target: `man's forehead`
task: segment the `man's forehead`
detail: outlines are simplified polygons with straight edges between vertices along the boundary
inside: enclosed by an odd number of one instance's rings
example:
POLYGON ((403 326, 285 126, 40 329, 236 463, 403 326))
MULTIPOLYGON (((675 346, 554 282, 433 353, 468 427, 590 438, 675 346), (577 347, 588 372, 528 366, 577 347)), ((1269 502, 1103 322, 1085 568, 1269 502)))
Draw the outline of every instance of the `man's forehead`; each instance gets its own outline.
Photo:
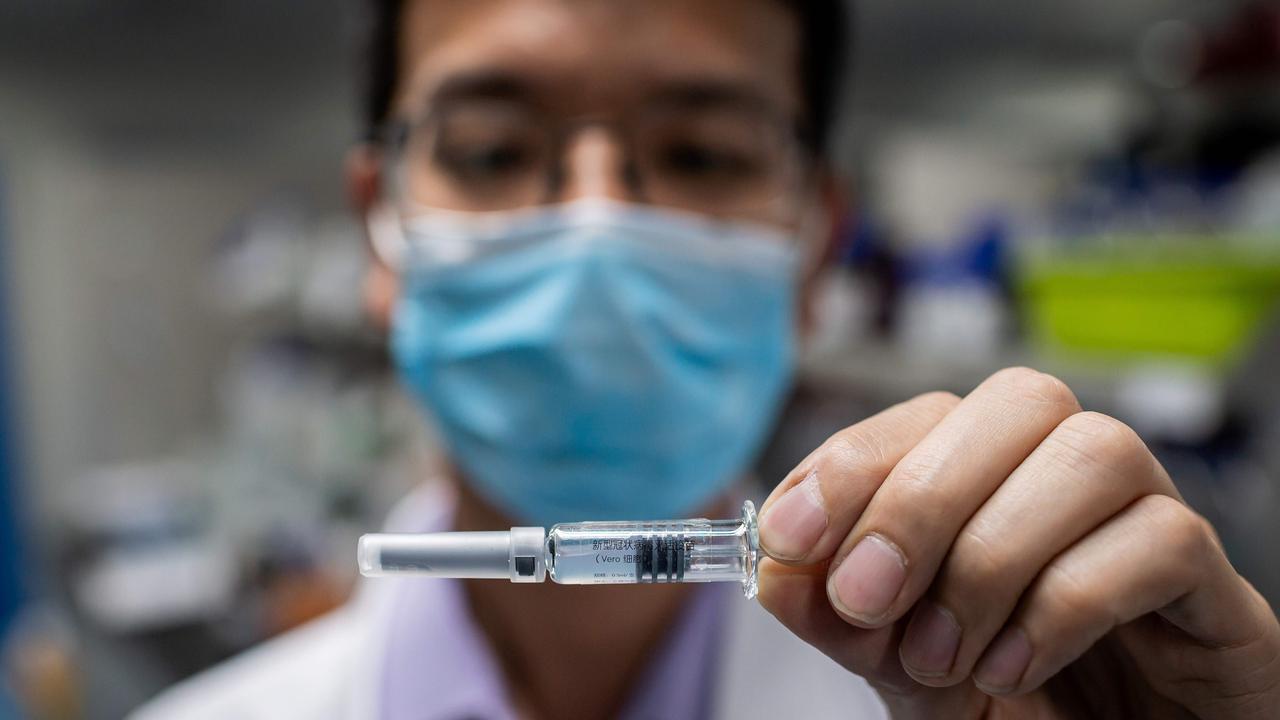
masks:
POLYGON ((799 39, 798 22, 778 0, 509 0, 409 0, 402 20, 399 54, 401 73, 395 100, 397 114, 410 114, 441 89, 475 78, 519 84, 547 100, 579 105, 584 112, 608 110, 640 100, 648 94, 680 88, 711 91, 718 87, 756 97, 777 107, 778 111, 795 114, 800 98, 798 74, 799 39))

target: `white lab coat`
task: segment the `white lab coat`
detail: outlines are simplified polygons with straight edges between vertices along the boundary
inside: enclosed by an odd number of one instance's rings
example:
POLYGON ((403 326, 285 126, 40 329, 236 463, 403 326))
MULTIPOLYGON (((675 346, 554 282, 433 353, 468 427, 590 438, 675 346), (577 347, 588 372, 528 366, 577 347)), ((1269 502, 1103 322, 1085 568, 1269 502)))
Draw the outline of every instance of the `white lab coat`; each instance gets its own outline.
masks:
MULTIPOLYGON (((364 582, 346 606, 171 688, 131 715, 132 720, 377 720, 378 703, 384 643, 392 629, 390 619, 398 579, 386 578, 364 582)), ((790 633, 755 602, 732 602, 714 701, 715 717, 725 720, 801 718, 855 720, 882 720, 889 715, 869 685, 790 633)), ((423 517, 423 513, 448 511, 449 501, 438 488, 426 488, 408 498, 392 516, 388 530, 405 529, 396 517, 423 517)))

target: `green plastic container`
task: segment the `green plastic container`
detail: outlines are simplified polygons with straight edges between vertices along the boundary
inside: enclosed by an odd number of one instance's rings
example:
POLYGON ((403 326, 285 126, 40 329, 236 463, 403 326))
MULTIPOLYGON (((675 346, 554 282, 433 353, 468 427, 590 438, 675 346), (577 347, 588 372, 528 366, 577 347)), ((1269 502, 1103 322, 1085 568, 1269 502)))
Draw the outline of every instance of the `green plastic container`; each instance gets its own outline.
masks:
MULTIPOLYGON (((1265 320, 1274 316, 1280 304, 1280 236, 1264 243, 1254 243, 1246 249, 1207 250, 1208 240, 1135 238, 1133 243, 1109 239, 1109 247, 1142 247, 1146 252, 1140 257, 1133 251, 1092 252, 1022 263, 1019 286, 1033 339, 1047 349, 1114 356, 1174 355, 1214 362, 1225 362, 1249 346, 1265 320)), ((1240 246, 1217 237, 1211 243, 1218 248, 1235 248, 1240 246)))

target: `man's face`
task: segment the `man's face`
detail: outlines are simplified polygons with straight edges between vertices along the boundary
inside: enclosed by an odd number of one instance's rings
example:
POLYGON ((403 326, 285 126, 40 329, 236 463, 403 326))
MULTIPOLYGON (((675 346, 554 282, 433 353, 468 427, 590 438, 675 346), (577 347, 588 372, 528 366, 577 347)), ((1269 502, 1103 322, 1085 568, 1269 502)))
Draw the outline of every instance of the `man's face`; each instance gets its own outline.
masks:
MULTIPOLYGON (((404 125, 408 137, 395 167, 382 167, 382 195, 406 195, 414 205, 467 210, 498 210, 591 197, 647 202, 731 218, 767 223, 792 232, 822 232, 812 170, 795 135, 801 112, 798 21, 782 2, 772 0, 409 0, 401 17, 397 83, 390 118, 404 125)), ((383 316, 394 296, 394 277, 387 276, 382 298, 371 298, 375 313, 383 316)))
MULTIPOLYGON (((798 111, 796 22, 777 0, 645 0, 410 0, 404 17, 401 50, 402 79, 393 103, 393 117, 414 123, 422 142, 408 146, 409 164, 441 168, 420 173, 415 189, 425 203, 473 209, 496 209, 592 195, 639 199, 774 222, 785 220, 780 194, 796 189, 761 180, 760 197, 737 202, 700 200, 696 188, 682 191, 680 180, 665 180, 663 173, 695 172, 694 163, 716 161, 709 153, 729 153, 725 162, 763 160, 764 148, 781 138, 766 137, 765 127, 791 131, 798 111), (563 178, 554 189, 530 182, 528 190, 486 187, 505 181, 489 179, 519 164, 545 163, 563 168, 563 178), (552 148, 533 135, 550 136, 585 119, 626 126, 626 133, 589 129, 573 133, 565 146, 552 148), (627 185, 628 162, 659 176, 638 190, 627 185)), ((785 147, 770 153, 769 162, 784 162, 785 147)), ((717 170, 698 166, 710 178, 717 170)))

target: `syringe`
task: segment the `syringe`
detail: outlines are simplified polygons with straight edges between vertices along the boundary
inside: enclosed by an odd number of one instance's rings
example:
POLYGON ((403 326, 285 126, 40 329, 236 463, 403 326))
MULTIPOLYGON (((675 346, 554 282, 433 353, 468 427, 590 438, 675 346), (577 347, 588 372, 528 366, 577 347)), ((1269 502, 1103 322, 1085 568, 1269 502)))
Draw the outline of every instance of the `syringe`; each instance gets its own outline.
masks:
POLYGON ((740 520, 692 519, 642 522, 622 521, 587 522, 556 524, 547 532, 542 527, 516 527, 507 532, 453 532, 418 534, 366 534, 359 539, 358 561, 361 574, 370 577, 405 574, 433 577, 508 579, 513 582, 542 582, 547 575, 559 584, 624 584, 645 583, 740 582, 748 599, 756 595, 759 552, 757 520, 753 503, 745 501, 740 520))

